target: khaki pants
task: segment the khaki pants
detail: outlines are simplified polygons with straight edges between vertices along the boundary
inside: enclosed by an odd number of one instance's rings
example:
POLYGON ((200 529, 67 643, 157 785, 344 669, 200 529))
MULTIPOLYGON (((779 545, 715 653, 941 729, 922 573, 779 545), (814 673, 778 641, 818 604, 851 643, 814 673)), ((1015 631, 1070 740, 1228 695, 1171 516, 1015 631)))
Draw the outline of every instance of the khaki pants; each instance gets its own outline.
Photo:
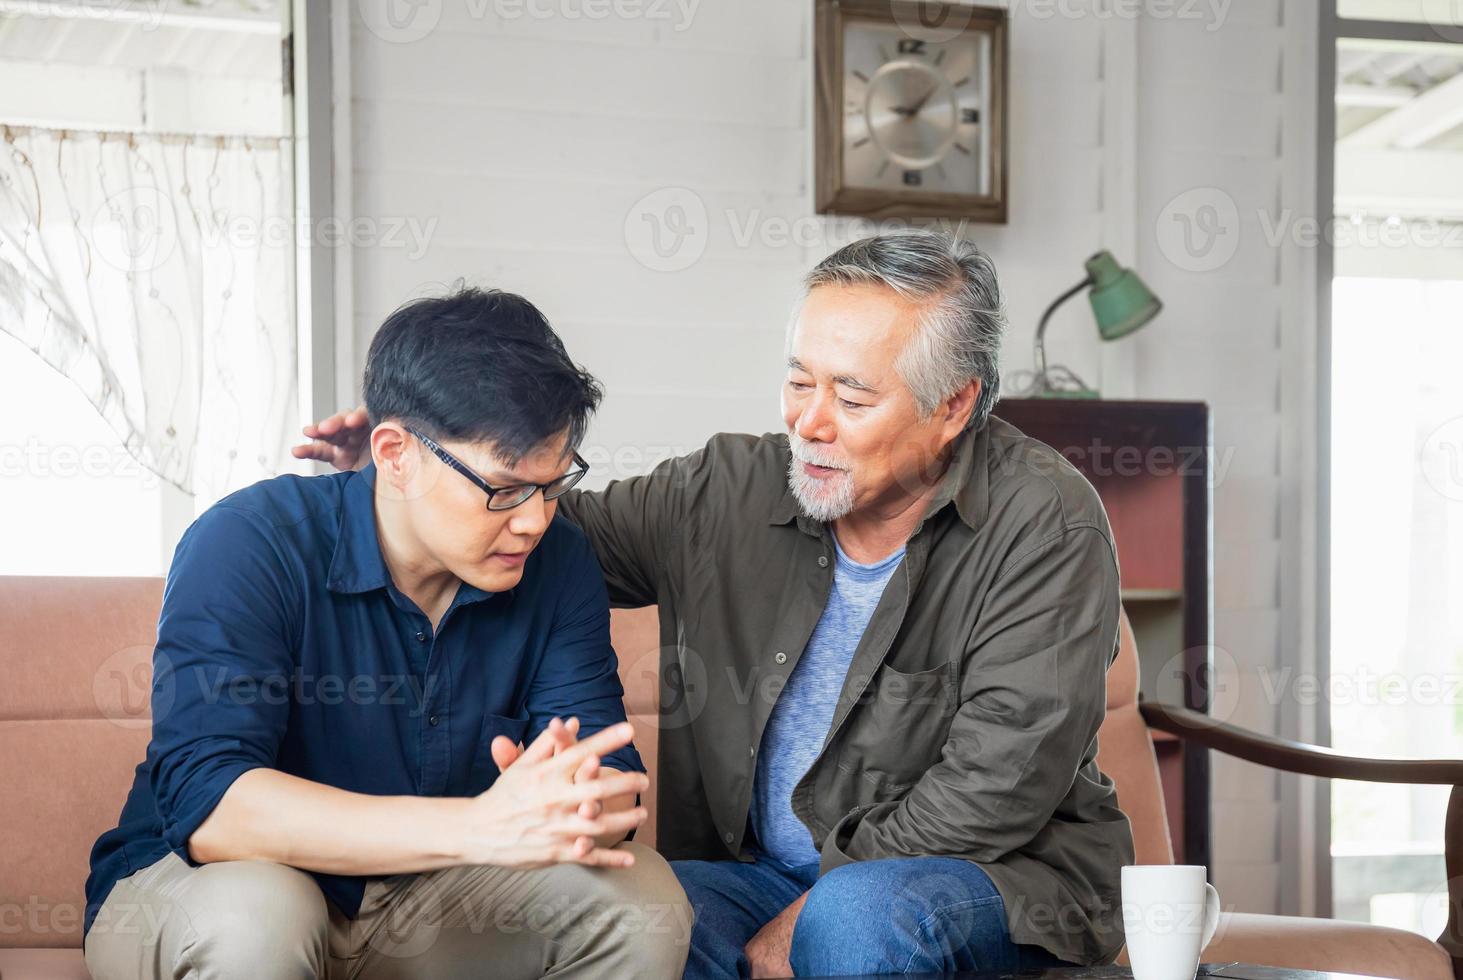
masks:
POLYGON ((670 868, 655 851, 628 842, 637 860, 631 869, 594 869, 570 864, 526 871, 487 866, 465 866, 417 875, 400 875, 368 883, 357 919, 348 919, 328 903, 310 875, 290 867, 260 861, 224 862, 192 868, 174 853, 116 883, 86 939, 86 963, 95 980, 182 980, 186 978, 310 978, 393 980, 397 978, 680 978, 687 954, 692 921, 686 897, 670 868))

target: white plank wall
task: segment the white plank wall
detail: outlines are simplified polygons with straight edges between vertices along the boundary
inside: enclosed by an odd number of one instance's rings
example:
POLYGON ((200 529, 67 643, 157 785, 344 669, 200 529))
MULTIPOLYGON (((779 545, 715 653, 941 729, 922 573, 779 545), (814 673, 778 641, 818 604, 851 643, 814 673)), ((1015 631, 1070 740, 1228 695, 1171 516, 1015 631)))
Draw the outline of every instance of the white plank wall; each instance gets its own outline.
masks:
MULTIPOLYGON (((409 42, 382 40, 352 5, 353 195, 356 216, 415 221, 431 231, 424 251, 372 245, 354 250, 357 361, 382 317, 400 302, 461 279, 522 292, 545 310, 576 357, 605 381, 609 394, 589 439, 595 482, 640 471, 669 453, 694 448, 716 431, 776 429, 783 327, 802 272, 849 237, 848 224, 812 218, 811 4, 802 0, 701 0, 689 22, 640 18, 495 17, 492 5, 446 2, 434 29, 409 42), (625 219, 643 196, 667 188, 687 188, 707 209, 705 255, 682 272, 653 271, 626 246, 625 219)), ((1081 277, 1081 262, 1119 228, 1136 229, 1134 263, 1168 304, 1162 320, 1130 341, 1126 377, 1108 379, 1139 397, 1205 399, 1214 407, 1216 444, 1229 469, 1215 493, 1216 638, 1234 658, 1233 684, 1251 686, 1254 669, 1278 657, 1280 267, 1253 216, 1277 209, 1283 153, 1280 82, 1283 31, 1280 0, 1239 0, 1216 28, 1211 20, 1141 20, 1137 32, 1137 190, 1136 213, 1104 211, 1104 168, 1125 157, 1110 135, 1124 129, 1103 114, 1107 78, 1133 76, 1106 62, 1107 18, 1035 16, 1021 3, 1012 12, 1011 223, 969 230, 998 262, 1012 319, 1005 369, 1028 369, 1035 321, 1051 298, 1081 277), (1186 273, 1163 256, 1153 230, 1165 203, 1185 190, 1206 185, 1226 189, 1243 215, 1241 247, 1222 270, 1186 273)), ((1218 883, 1228 906, 1271 912, 1278 902, 1275 780, 1215 761, 1215 822, 1218 883)), ((1083 304, 1073 303, 1052 324, 1054 357, 1100 385, 1105 361, 1083 304)), ((1234 720, 1274 731, 1274 708, 1247 696, 1234 720)))
MULTIPOLYGON (((436 27, 417 40, 394 44, 357 20, 352 51, 355 214, 434 223, 426 253, 379 247, 357 250, 355 300, 360 357, 383 314, 408 297, 443 288, 458 278, 522 292, 544 308, 576 356, 606 381, 610 393, 589 441, 605 453, 628 447, 696 447, 715 431, 776 428, 782 334, 800 274, 852 234, 847 225, 811 216, 811 5, 790 0, 702 0, 685 29, 674 20, 501 17, 481 5, 443 4, 436 27), (625 245, 625 216, 644 195, 676 186, 692 191, 708 212, 705 254, 692 267, 669 273, 645 268, 625 245)), ((1012 37, 1012 224, 971 230, 1001 267, 1013 324, 1008 367, 1027 367, 1033 322, 1050 297, 1079 277, 1081 260, 1102 244, 1102 24, 1090 18, 1024 21, 1018 10, 1012 37)), ((1097 345, 1078 310, 1064 311, 1063 359, 1098 381, 1097 345)))
MULTIPOLYGON (((1258 671, 1279 668, 1282 481, 1279 455, 1282 297, 1289 285, 1281 280, 1281 251, 1267 243, 1259 214, 1279 215, 1284 152, 1281 79, 1285 24, 1280 0, 1244 0, 1233 4, 1218 30, 1200 20, 1151 19, 1140 22, 1138 267, 1167 305, 1160 322, 1134 337, 1136 389, 1141 398, 1203 399, 1211 405, 1216 459, 1226 469, 1214 488, 1214 587, 1217 701, 1230 721, 1275 734, 1279 709, 1267 696, 1258 671), (1156 234, 1166 204, 1185 191, 1218 187, 1236 202, 1240 231, 1234 256, 1218 268, 1189 272, 1168 260, 1156 234)), ((1227 905, 1245 911, 1276 911, 1279 903, 1279 786, 1273 774, 1217 755, 1213 759, 1213 814, 1215 882, 1227 905)))

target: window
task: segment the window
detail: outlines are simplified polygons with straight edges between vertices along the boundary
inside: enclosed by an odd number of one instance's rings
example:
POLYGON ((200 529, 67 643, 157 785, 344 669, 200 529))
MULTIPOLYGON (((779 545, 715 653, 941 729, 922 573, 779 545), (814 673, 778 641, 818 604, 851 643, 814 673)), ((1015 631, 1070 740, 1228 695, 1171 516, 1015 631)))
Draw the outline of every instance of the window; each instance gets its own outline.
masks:
MULTIPOLYGON (((1463 461, 1463 392, 1455 373, 1463 358, 1463 45, 1437 42, 1443 20, 1418 29, 1390 30, 1386 24, 1360 28, 1338 20, 1335 45, 1334 238, 1329 345, 1329 712, 1333 746, 1357 755, 1463 758, 1463 707, 1456 688, 1463 671, 1463 461)), ((1438 936, 1446 922, 1447 904, 1442 844, 1448 788, 1338 782, 1330 788, 1331 907, 1338 918, 1374 922, 1438 936)), ((1407 12, 1450 12, 1449 4, 1350 0, 1341 12, 1419 21, 1407 12)))
POLYGON ((294 282, 298 236, 290 215, 294 163, 292 102, 286 95, 281 48, 291 10, 287 0, 221 0, 180 12, 167 5, 90 4, 67 0, 38 0, 0 12, 0 122, 10 149, 32 147, 33 166, 0 172, 0 258, 21 256, 24 318, 9 315, 0 339, 0 505, 6 513, 7 547, 0 551, 0 574, 161 574, 179 536, 196 514, 234 487, 258 478, 241 463, 278 469, 288 461, 272 451, 298 426, 294 282), (134 270, 97 285, 83 271, 137 258, 129 230, 107 226, 107 207, 121 199, 139 215, 157 216, 162 247, 187 256, 165 277, 148 267, 159 288, 129 292, 134 270), (65 224, 57 200, 72 204, 75 243, 86 253, 63 277, 31 274, 41 229, 65 224), (91 334, 45 308, 57 296, 93 311, 88 322, 111 332, 117 351, 105 351, 91 334), (185 492, 135 461, 121 432, 151 460, 168 459, 177 474, 179 455, 189 454, 185 492), (171 458, 136 433, 143 425, 181 434, 171 458), (194 237, 186 243, 168 239, 168 218, 194 237), (196 390, 188 400, 150 396, 190 385, 196 390), (120 388, 149 398, 107 399, 120 388), (155 307, 128 315, 139 297, 155 307), (124 198, 139 186, 154 198, 124 198))
POLYGON ((77 388, 7 334, 0 333, 0 512, 5 515, 5 545, 0 550, 0 575, 159 575, 166 567, 162 533, 164 497, 160 479, 143 468, 125 449, 117 437, 77 388))

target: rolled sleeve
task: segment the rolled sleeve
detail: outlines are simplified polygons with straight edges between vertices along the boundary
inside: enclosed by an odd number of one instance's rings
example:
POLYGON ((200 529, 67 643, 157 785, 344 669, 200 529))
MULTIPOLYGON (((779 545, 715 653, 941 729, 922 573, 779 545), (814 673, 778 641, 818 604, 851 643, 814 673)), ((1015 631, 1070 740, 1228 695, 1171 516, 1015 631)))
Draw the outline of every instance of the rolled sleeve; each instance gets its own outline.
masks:
POLYGON ((955 855, 990 863, 1025 845, 1050 822, 1090 753, 1105 712, 1105 675, 1115 653, 1119 610, 1117 561, 1107 535, 1097 526, 1080 525, 1057 531, 1017 558, 1001 573, 979 617, 966 657, 957 709, 941 759, 900 800, 860 807, 844 816, 823 842, 822 871, 848 862, 898 856, 955 855))
POLYGON ((268 535, 252 515, 217 506, 201 516, 182 538, 168 573, 154 656, 153 735, 149 750, 152 789, 167 846, 191 864, 188 842, 238 776, 253 768, 274 768, 288 719, 293 663, 289 638, 291 617, 283 586, 287 573, 268 535))
MULTIPOLYGON (((564 580, 544 654, 538 666, 526 700, 530 716, 528 742, 537 737, 554 717, 580 719, 580 739, 626 720, 623 686, 618 673, 618 659, 611 643, 609 602, 605 582, 594 554, 584 536, 576 530, 568 547, 564 567, 564 580)), ((645 766, 632 743, 603 758, 603 765, 620 771, 645 772, 645 766)))

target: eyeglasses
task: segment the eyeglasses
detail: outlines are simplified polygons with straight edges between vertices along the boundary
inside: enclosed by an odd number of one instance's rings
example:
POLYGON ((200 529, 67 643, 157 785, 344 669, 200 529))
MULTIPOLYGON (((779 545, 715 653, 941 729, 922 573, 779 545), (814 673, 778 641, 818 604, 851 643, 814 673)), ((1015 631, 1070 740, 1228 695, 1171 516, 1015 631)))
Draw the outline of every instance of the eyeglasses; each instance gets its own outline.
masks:
POLYGON ((546 484, 525 484, 502 487, 493 487, 431 438, 408 426, 407 430, 446 464, 460 473, 487 494, 487 509, 491 511, 506 511, 527 502, 537 491, 543 491, 545 501, 551 501, 564 494, 580 481, 587 473, 588 463, 576 452, 573 456, 573 461, 577 468, 546 484))

